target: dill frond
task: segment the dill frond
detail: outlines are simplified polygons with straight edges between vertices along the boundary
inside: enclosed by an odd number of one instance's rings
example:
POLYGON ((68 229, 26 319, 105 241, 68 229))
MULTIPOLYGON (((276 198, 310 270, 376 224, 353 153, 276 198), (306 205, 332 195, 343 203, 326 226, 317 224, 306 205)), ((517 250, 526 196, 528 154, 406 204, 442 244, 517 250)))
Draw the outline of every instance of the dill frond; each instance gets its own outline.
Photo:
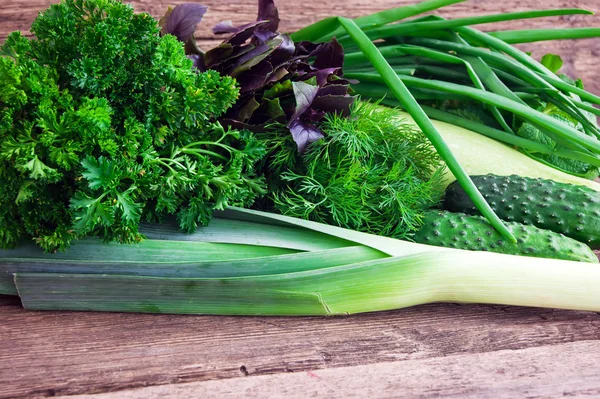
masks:
POLYGON ((371 103, 356 101, 349 118, 330 113, 319 127, 325 135, 323 139, 311 144, 302 156, 296 155, 294 143, 290 142, 284 130, 271 126, 270 132, 266 134, 269 153, 265 169, 272 191, 271 199, 274 209, 283 214, 376 234, 399 238, 407 238, 420 226, 424 210, 436 204, 441 195, 440 186, 442 162, 424 135, 413 125, 401 119, 396 110, 371 103))

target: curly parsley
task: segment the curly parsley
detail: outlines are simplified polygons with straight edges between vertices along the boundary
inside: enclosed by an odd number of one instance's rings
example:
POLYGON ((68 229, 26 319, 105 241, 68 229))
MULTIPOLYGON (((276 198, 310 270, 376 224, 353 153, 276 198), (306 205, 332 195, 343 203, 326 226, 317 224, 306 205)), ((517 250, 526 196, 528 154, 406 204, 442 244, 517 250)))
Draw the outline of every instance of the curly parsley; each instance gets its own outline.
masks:
POLYGON ((157 221, 168 215, 175 215, 182 229, 190 232, 209 221, 213 210, 230 205, 247 206, 263 191, 263 181, 253 173, 255 163, 263 157, 265 151, 250 132, 224 129, 216 120, 237 100, 239 91, 234 79, 211 71, 200 73, 194 71, 181 43, 172 35, 161 36, 157 22, 149 14, 136 14, 131 7, 114 0, 65 0, 40 14, 31 27, 34 39, 28 39, 14 31, 0 49, 0 147, 0 248, 12 247, 25 238, 32 238, 47 251, 63 250, 75 239, 89 235, 130 243, 142 239, 137 227, 141 220, 157 221))

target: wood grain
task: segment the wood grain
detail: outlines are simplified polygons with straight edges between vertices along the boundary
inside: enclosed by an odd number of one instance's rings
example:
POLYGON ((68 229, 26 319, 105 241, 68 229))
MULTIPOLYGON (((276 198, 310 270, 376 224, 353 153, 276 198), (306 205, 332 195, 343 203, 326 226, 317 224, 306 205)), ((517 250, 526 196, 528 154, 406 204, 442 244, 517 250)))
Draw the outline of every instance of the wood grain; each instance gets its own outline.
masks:
MULTIPOLYGON (((282 31, 294 31, 320 19, 333 15, 356 17, 386 9, 414 3, 417 0, 346 0, 337 2, 308 0, 276 0, 282 21, 281 27, 282 31)), ((523 45, 521 49, 532 52, 537 59, 547 52, 560 54, 565 62, 564 72, 583 79, 589 91, 600 95, 600 80, 598 76, 597 60, 600 55, 600 39, 578 40, 576 46, 570 41, 560 41, 523 45)), ((500 1, 486 0, 472 0, 444 8, 438 14, 451 18, 497 13, 502 13, 537 9, 568 8, 578 7, 599 12, 600 4, 597 0, 547 0, 542 3, 537 1, 509 0, 500 1)), ((253 21, 256 17, 256 0, 201 0, 211 8, 197 31, 197 38, 202 46, 208 47, 216 44, 220 40, 211 33, 212 25, 223 20, 231 20, 235 25, 253 21)), ((9 32, 16 30, 27 32, 37 13, 57 1, 47 0, 2 0, 0 7, 0 42, 4 39, 9 32)), ((600 26, 600 15, 590 16, 575 15, 529 20, 525 22, 509 22, 484 25, 479 28, 483 30, 580 27, 600 26)), ((163 15, 168 7, 186 2, 190 0, 138 0, 130 2, 138 12, 147 12, 156 17, 163 15)))
MULTIPOLYGON (((600 313, 510 307, 465 305, 428 305, 398 311, 339 318, 252 318, 52 312, 25 312, 16 298, 0 297, 0 399, 105 393, 97 399, 125 398, 123 390, 140 389, 126 392, 129 397, 215 397, 264 396, 261 387, 271 386, 272 398, 299 392, 296 397, 316 396, 379 397, 401 396, 420 397, 515 397, 600 396, 598 372, 600 364, 600 313), (308 382, 314 380, 313 374, 319 377, 319 384, 308 382)), ((353 17, 412 2, 408 0, 348 0, 339 2, 278 0, 283 30, 292 31, 324 17, 335 14, 353 17)), ((600 39, 571 42, 552 42, 522 47, 538 57, 547 52, 559 53, 565 58, 565 72, 584 79, 589 90, 600 95, 597 62, 600 50, 600 39)), ((516 0, 472 0, 441 12, 446 18, 540 8, 579 7, 600 11, 598 0, 548 0, 544 2, 516 0)), ((231 19, 237 24, 254 20, 256 12, 254 0, 204 0, 211 8, 196 37, 204 47, 219 42, 209 31, 213 24, 224 19, 231 19)), ((11 30, 27 30, 39 11, 51 3, 47 0, 1 0, 0 5, 0 42, 11 30)), ((600 17, 570 16, 527 21, 527 27, 569 27, 600 26, 600 17)), ((140 0, 132 3, 136 9, 159 17, 169 6, 186 1, 140 0)), ((525 28, 523 23, 504 23, 486 26, 481 29, 525 28)))
POLYGON ((600 340, 600 315, 596 313, 493 306, 431 305, 397 311, 338 318, 275 318, 219 317, 51 312, 24 312, 16 301, 5 300, 5 305, 0 308, 0 362, 3 366, 0 375, 0 395, 1 399, 106 392, 129 388, 250 376, 309 371, 327 368, 444 357, 458 354, 513 350, 571 342, 600 340))
MULTIPOLYGON (((245 398, 277 399, 281 398, 294 399, 327 397, 356 398, 392 397, 397 398, 482 398, 511 399, 524 396, 528 398, 549 398, 559 396, 583 398, 600 397, 600 373, 597 355, 600 351, 600 342, 578 342, 518 350, 506 350, 489 353, 460 355, 429 359, 423 359, 336 368, 298 373, 287 373, 271 376, 240 377, 227 380, 217 380, 146 388, 120 392, 119 397, 123 399, 152 399, 203 398, 238 399, 241 393, 245 398)), ((61 397, 65 399, 113 399, 114 394, 101 394, 61 397)))

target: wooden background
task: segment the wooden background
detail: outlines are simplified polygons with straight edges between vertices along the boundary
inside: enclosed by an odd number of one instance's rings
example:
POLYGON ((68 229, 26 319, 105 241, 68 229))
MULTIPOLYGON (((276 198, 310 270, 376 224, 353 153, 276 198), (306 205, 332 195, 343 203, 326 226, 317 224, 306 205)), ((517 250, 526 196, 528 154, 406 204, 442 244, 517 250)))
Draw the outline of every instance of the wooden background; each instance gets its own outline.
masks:
MULTIPOLYGON (((338 318, 251 318, 51 312, 25 312, 16 298, 0 296, 0 398, 47 397, 79 395, 96 399, 132 398, 227 397, 412 397, 482 397, 497 398, 600 397, 600 313, 479 305, 430 305, 395 311, 338 318)), ((357 16, 410 2, 405 0, 294 1, 278 0, 283 30, 290 31, 330 15, 357 16)), ((571 42, 550 42, 522 47, 538 57, 547 52, 559 53, 566 62, 565 72, 584 79, 589 90, 600 95, 600 39, 571 42)), ((449 7, 442 15, 452 17, 540 8, 581 7, 600 12, 599 0, 549 0, 542 2, 531 0, 473 0, 449 7)), ((211 8, 197 37, 205 47, 216 42, 209 29, 218 21, 231 18, 236 25, 255 19, 255 0, 205 0, 211 8)), ((0 42, 11 30, 26 30, 38 12, 48 6, 48 0, 0 0, 0 42)), ((482 29, 600 26, 600 17, 573 16, 529 21, 525 24, 493 24, 482 29)), ((139 0, 132 3, 136 9, 159 17, 174 0, 139 0)))

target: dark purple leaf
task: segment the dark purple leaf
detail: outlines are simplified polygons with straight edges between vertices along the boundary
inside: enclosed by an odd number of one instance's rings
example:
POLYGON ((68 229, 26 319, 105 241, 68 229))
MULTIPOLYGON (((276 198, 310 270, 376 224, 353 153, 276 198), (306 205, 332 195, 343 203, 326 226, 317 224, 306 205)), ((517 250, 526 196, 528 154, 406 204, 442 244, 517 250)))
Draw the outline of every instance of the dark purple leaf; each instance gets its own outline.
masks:
POLYGON ((301 41, 303 42, 296 43, 297 53, 297 55, 303 56, 301 55, 307 56, 313 53, 321 44, 305 41, 301 41))
POLYGON ((299 153, 303 153, 306 149, 309 144, 318 140, 324 137, 323 133, 317 128, 309 124, 303 122, 299 120, 293 120, 288 126, 294 140, 297 145, 298 151, 299 153))
POLYGON ((264 30, 266 25, 267 27, 270 21, 257 21, 252 23, 240 26, 237 32, 236 32, 225 41, 233 45, 241 45, 245 43, 249 38, 251 38, 256 30, 264 30))
POLYGON ((267 30, 255 30, 253 34, 253 36, 255 40, 258 44, 262 44, 276 36, 278 35, 276 34, 278 33, 267 30))
POLYGON ((197 25, 202 19, 208 8, 207 7, 197 3, 185 3, 175 7, 166 18, 166 24, 164 28, 164 33, 175 35, 181 42, 186 42, 193 37, 197 25))
POLYGON ((333 84, 332 85, 328 85, 319 89, 318 95, 319 97, 329 95, 345 95, 349 92, 349 87, 345 85, 333 84))
POLYGON ((259 0, 258 9, 258 15, 257 20, 261 21, 268 20, 269 24, 263 29, 273 32, 277 32, 280 21, 278 11, 274 3, 274 0, 259 0))
POLYGON ((241 73, 250 69, 261 62, 271 54, 275 50, 267 44, 263 44, 253 49, 244 55, 239 57, 232 66, 233 68, 229 74, 234 77, 237 77, 241 73))
POLYGON ((293 82, 292 84, 294 95, 296 102, 295 110, 291 120, 299 119, 304 112, 310 107, 313 101, 316 97, 320 88, 303 82, 293 82))
POLYGON ((292 40, 289 35, 285 34, 281 34, 269 40, 273 41, 276 39, 281 41, 277 46, 275 50, 272 55, 272 59, 270 60, 273 65, 277 65, 290 59, 294 54, 295 50, 295 46, 292 40))
POLYGON ((304 79, 309 79, 316 76, 317 84, 322 87, 326 85, 329 81, 330 76, 339 74, 341 70, 338 66, 333 68, 320 69, 310 73, 305 76, 304 79))
POLYGON ((264 86, 267 79, 273 72, 273 68, 269 61, 263 61, 249 70, 241 74, 237 78, 237 80, 240 85, 240 89, 242 93, 256 90, 264 86))
POLYGON ((320 109, 310 108, 303 116, 303 120, 309 121, 315 123, 321 121, 324 117, 326 113, 326 111, 320 109))
POLYGON ((312 106, 317 109, 321 110, 328 113, 336 113, 340 114, 344 116, 349 116, 350 111, 350 107, 353 103, 357 97, 345 95, 326 95, 317 97, 313 101, 312 106))
POLYGON ((276 82, 282 80, 289 73, 287 69, 284 67, 279 67, 270 75, 265 83, 267 83, 276 82))
POLYGON ((316 57, 313 63, 313 67, 319 69, 337 67, 343 67, 344 53, 343 48, 334 37, 331 41, 322 44, 318 47, 312 52, 311 56, 316 57))

